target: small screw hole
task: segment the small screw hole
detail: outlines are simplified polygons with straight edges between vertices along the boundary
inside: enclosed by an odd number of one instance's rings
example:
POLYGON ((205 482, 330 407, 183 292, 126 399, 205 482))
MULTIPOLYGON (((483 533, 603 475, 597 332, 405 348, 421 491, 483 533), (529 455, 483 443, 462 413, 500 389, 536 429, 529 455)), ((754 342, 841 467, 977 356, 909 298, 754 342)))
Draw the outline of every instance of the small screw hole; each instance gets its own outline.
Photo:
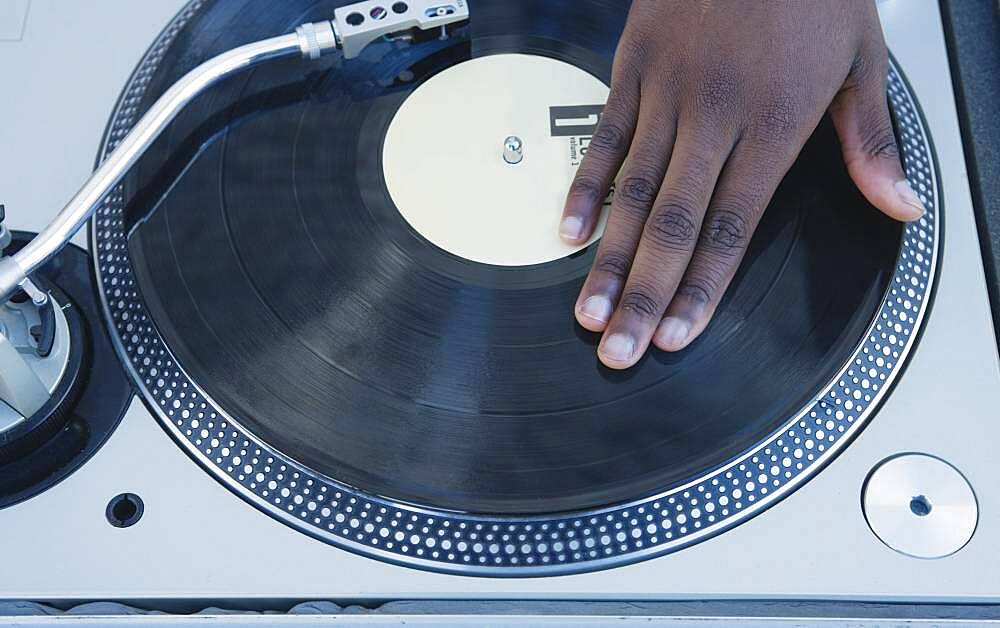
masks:
POLYGON ((932 507, 930 502, 924 495, 919 495, 912 498, 910 502, 910 509, 913 514, 920 517, 926 516, 931 513, 932 507))
POLYGON ((144 509, 144 505, 142 499, 137 495, 130 493, 123 493, 112 498, 108 503, 105 514, 108 521, 113 527, 124 528, 134 525, 142 516, 144 509))
POLYGON ((363 23, 365 19, 364 15, 358 12, 353 12, 347 16, 346 20, 349 25, 354 26, 358 26, 363 23))
POLYGON ((398 14, 402 14, 408 11, 409 7, 405 2, 397 2, 392 5, 392 9, 394 13, 398 14))
POLYGON ((370 10, 370 15, 373 19, 377 20, 381 20, 385 18, 388 13, 384 7, 380 6, 377 6, 370 10))

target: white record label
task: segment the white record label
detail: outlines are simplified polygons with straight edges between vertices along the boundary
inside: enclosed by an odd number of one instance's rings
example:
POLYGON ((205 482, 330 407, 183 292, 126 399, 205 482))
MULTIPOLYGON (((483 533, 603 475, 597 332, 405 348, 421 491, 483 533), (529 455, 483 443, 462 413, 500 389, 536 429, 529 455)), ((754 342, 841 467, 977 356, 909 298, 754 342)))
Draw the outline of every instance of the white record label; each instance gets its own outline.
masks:
MULTIPOLYGON (((568 63, 535 55, 503 54, 469 60, 442 71, 417 88, 398 110, 388 129, 383 150, 383 169, 389 193, 405 220, 427 240, 450 253, 472 261, 501 266, 535 265, 563 258, 587 246, 569 246, 558 237, 558 228, 566 195, 609 94, 609 88, 596 77, 568 63), (505 140, 510 137, 520 138, 522 149, 520 162, 511 164, 505 157, 505 140)), ((603 233, 603 218, 591 242, 603 233)))

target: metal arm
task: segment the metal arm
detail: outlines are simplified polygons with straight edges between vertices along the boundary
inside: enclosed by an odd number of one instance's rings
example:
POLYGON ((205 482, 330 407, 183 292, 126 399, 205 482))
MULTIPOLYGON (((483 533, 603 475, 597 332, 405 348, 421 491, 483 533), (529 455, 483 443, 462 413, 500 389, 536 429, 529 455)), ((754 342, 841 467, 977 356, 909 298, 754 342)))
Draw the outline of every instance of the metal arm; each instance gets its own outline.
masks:
POLYGON ((26 277, 56 254, 90 218, 100 203, 183 108, 199 94, 217 82, 235 73, 270 60, 300 55, 308 59, 315 59, 342 46, 346 59, 357 55, 366 45, 380 36, 412 28, 426 29, 439 28, 469 18, 466 0, 412 0, 408 3, 394 3, 391 10, 383 9, 379 3, 370 0, 338 9, 335 20, 302 25, 292 34, 272 38, 240 47, 215 57, 189 72, 160 97, 49 225, 21 250, 12 256, 0 259, 0 304, 25 281, 26 277), (407 10, 397 12, 404 5, 407 10))

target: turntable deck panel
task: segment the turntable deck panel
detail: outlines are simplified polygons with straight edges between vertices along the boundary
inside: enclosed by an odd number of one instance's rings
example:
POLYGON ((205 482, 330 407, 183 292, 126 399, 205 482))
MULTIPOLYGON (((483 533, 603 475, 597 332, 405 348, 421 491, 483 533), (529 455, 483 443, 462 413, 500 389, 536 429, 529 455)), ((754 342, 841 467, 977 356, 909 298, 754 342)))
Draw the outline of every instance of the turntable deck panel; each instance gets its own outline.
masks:
MULTIPOLYGON (((208 476, 171 441, 138 399, 109 443, 80 471, 51 491, 0 514, 0 537, 18 540, 5 548, 5 561, 21 568, 0 571, 0 598, 149 600, 160 598, 295 600, 307 599, 482 598, 561 599, 820 598, 937 601, 1000 601, 1000 580, 994 560, 1000 545, 1000 517, 991 505, 1000 503, 993 448, 1000 439, 1000 423, 993 419, 1000 404, 1000 374, 944 48, 937 6, 890 0, 880 5, 890 46, 918 95, 938 152, 946 225, 938 294, 919 345, 892 395, 861 435, 832 464, 778 506, 716 538, 674 554, 627 567, 582 575, 522 580, 470 578, 427 573, 362 558, 308 538, 252 508, 208 476), (890 454, 916 450, 936 454, 960 468, 975 488, 981 505, 980 525, 970 544, 952 557, 933 561, 915 560, 889 550, 872 535, 861 513, 859 493, 868 470, 890 454), (103 518, 104 505, 111 496, 126 491, 142 495, 147 510, 139 525, 123 530, 110 527, 103 518), (120 556, 136 556, 139 563, 121 568, 120 556)), ((106 113, 132 65, 174 8, 155 2, 160 18, 135 16, 123 30, 136 40, 131 48, 115 43, 123 70, 102 92, 106 113)), ((9 180, 9 188, 27 202, 42 193, 62 200, 65 196, 31 177, 9 180)), ((104 120, 93 126, 82 123, 93 137, 89 152, 67 169, 86 173, 104 120)), ((123 2, 97 2, 90 12, 111 21, 123 2)), ((31 20, 52 10, 63 3, 35 1, 31 20)), ((19 227, 33 214, 8 206, 19 227)), ((54 34, 71 26, 53 19, 54 34)), ((13 145, 31 148, 26 135, 13 145)), ((24 109, 32 105, 24 99, 13 99, 24 109)))
POLYGON ((22 37, 27 16, 30 5, 28 0, 0 0, 0 42, 15 42, 20 41, 22 37))
MULTIPOLYGON (((38 232, 75 193, 93 170, 97 149, 119 93, 144 52, 163 27, 184 4, 183 0, 159 0, 139 3, 128 0, 101 0, 97 2, 19 1, 2 0, 0 7, 21 5, 29 8, 21 36, 8 40, 0 33, 0 122, 0 203, 5 204, 10 227, 38 232)), ((86 248, 86 231, 82 229, 72 241, 86 248)))

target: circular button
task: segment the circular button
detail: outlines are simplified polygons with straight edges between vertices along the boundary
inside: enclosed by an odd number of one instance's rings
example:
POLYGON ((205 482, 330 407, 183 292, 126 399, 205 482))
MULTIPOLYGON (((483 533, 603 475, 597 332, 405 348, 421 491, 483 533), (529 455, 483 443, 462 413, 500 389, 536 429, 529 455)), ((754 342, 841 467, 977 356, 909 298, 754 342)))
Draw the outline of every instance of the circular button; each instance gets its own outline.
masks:
POLYGON ((955 467, 936 457, 925 454, 902 454, 883 461, 870 473, 863 489, 863 510, 869 526, 879 539, 889 547, 906 555, 928 559, 945 557, 958 551, 968 543, 976 528, 978 520, 978 504, 971 485, 955 467))

